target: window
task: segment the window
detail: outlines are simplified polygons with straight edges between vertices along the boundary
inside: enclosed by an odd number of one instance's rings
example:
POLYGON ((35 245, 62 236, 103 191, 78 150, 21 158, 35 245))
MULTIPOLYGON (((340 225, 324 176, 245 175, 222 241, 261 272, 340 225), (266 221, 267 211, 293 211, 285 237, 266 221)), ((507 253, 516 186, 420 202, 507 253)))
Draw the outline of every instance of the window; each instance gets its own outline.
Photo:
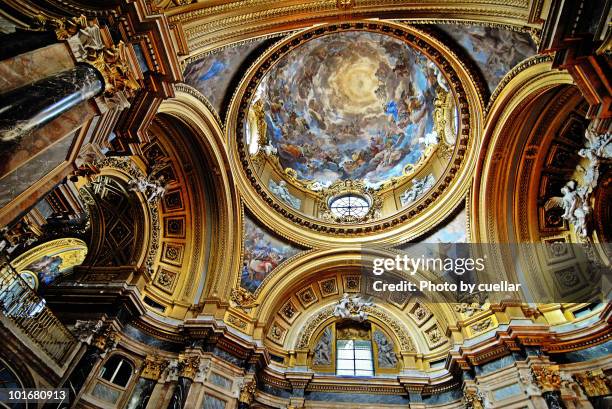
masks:
POLYGON ((358 195, 347 194, 347 195, 340 196, 331 200, 330 205, 330 210, 335 217, 342 217, 361 218, 367 215, 370 208, 370 205, 366 198, 358 195))
POLYGON ((133 371, 133 368, 130 362, 126 359, 118 355, 113 355, 106 362, 100 373, 100 378, 110 382, 111 383, 124 388, 128 383, 133 371))
POLYGON ((357 376, 373 376, 374 372, 373 368, 372 347, 372 342, 368 340, 349 339, 351 340, 338 340, 336 350, 337 354, 336 371, 336 375, 357 376))

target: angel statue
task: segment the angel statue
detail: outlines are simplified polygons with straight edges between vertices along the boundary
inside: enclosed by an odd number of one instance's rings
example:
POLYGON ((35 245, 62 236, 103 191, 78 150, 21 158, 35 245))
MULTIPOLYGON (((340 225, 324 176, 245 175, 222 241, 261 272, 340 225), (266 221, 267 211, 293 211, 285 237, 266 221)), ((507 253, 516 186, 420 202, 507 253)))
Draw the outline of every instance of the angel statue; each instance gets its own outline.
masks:
POLYGON ((580 204, 580 198, 576 189, 576 181, 570 179, 561 189, 562 196, 558 196, 552 197, 545 203, 544 208, 546 212, 558 206, 564 210, 562 217, 570 222, 573 217, 573 214, 580 204))
POLYGON ((147 202, 154 203, 158 201, 165 195, 166 191, 165 179, 164 176, 161 176, 157 179, 147 178, 143 178, 133 179, 128 182, 129 190, 142 193, 145 195, 147 202))
POLYGON ((582 237, 586 237, 588 233, 587 224, 587 219, 592 210, 588 202, 590 192, 588 186, 578 186, 574 180, 570 180, 561 190, 563 196, 559 197, 552 197, 545 203, 544 208, 546 212, 553 208, 559 207, 564 210, 563 218, 573 225, 576 234, 582 237))
POLYGON ((415 201, 419 197, 434 186, 435 182, 435 178, 433 174, 430 174, 420 179, 414 179, 412 183, 412 187, 406 190, 400 197, 400 201, 403 207, 415 201))
POLYGON ((362 299, 359 295, 350 298, 348 294, 344 293, 343 297, 334 308, 334 316, 341 318, 347 318, 354 319, 361 322, 367 320, 367 313, 363 309, 363 307, 368 306, 372 306, 373 304, 370 300, 367 301, 362 299))

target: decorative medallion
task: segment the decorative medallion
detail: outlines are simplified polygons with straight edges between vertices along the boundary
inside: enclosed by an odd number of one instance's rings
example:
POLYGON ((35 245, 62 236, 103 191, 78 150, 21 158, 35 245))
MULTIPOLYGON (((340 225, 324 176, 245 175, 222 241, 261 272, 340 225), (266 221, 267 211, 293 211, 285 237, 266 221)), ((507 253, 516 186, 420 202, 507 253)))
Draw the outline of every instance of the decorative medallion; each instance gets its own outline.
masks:
POLYGON ((315 293, 311 285, 308 287, 302 290, 297 293, 297 296, 299 300, 302 304, 304 308, 306 308, 311 305, 318 301, 318 298, 315 293))
POLYGON ((321 293, 322 296, 325 297, 338 294, 337 280, 335 276, 332 278, 320 281, 319 282, 319 286, 321 293))

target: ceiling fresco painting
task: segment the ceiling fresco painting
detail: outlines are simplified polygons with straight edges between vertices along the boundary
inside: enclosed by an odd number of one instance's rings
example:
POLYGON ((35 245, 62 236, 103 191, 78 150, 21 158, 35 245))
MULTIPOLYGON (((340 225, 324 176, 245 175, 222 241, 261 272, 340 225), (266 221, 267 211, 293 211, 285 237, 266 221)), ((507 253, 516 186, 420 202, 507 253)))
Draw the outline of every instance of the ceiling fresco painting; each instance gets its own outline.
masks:
POLYGON ((260 226, 249 216, 245 214, 244 221, 243 262, 240 285, 244 288, 252 292, 256 291, 266 277, 284 261, 299 253, 301 250, 286 242, 282 241, 260 226))
POLYGON ((467 226, 467 214, 465 208, 464 208, 437 231, 420 241, 426 243, 468 243, 467 226))
POLYGON ((411 172, 433 151, 439 140, 434 124, 434 106, 436 99, 450 92, 447 82, 436 65, 423 54, 398 39, 379 33, 360 31, 348 31, 319 37, 307 42, 283 57, 269 70, 258 86, 256 94, 252 101, 252 116, 259 116, 264 126, 258 127, 264 135, 258 135, 253 126, 245 125, 250 154, 257 154, 262 144, 266 151, 277 155, 281 168, 294 174, 298 179, 310 182, 313 190, 325 188, 340 180, 363 180, 368 187, 377 188, 387 181, 411 172))
POLYGON ((15 259, 12 264, 29 286, 41 293, 57 279, 72 272, 74 266, 80 265, 84 260, 87 254, 87 247, 85 243, 78 239, 70 238, 64 239, 52 240, 39 246, 33 248, 15 259))
POLYGON ((265 40, 256 40, 248 43, 229 47, 211 52, 204 57, 188 64, 184 72, 184 82, 193 87, 202 93, 220 115, 222 112, 225 95, 232 92, 231 88, 232 79, 238 74, 243 63, 250 54, 265 42, 265 40))
POLYGON ((536 47, 529 34, 491 27, 471 26, 445 24, 437 26, 456 40, 475 61, 486 81, 490 92, 494 90, 503 77, 518 63, 531 56, 537 54, 536 47))

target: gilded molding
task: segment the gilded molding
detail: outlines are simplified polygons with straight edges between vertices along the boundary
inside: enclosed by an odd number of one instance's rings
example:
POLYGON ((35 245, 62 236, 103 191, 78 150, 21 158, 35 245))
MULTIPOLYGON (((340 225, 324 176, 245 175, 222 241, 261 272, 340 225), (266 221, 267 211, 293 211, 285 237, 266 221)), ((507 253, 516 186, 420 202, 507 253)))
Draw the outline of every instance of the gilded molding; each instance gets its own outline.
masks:
POLYGON ((505 74, 492 93, 488 103, 485 109, 485 112, 488 113, 492 106, 503 90, 505 86, 521 72, 526 69, 535 65, 543 63, 552 62, 553 58, 551 55, 545 54, 547 55, 536 55, 528 58, 516 65, 512 70, 505 74))
POLYGON ((174 85, 175 90, 179 92, 183 92, 192 96, 202 103, 208 109, 215 119, 220 127, 224 130, 225 126, 219 114, 216 110, 208 100, 201 92, 194 88, 184 83, 178 83, 174 85))

